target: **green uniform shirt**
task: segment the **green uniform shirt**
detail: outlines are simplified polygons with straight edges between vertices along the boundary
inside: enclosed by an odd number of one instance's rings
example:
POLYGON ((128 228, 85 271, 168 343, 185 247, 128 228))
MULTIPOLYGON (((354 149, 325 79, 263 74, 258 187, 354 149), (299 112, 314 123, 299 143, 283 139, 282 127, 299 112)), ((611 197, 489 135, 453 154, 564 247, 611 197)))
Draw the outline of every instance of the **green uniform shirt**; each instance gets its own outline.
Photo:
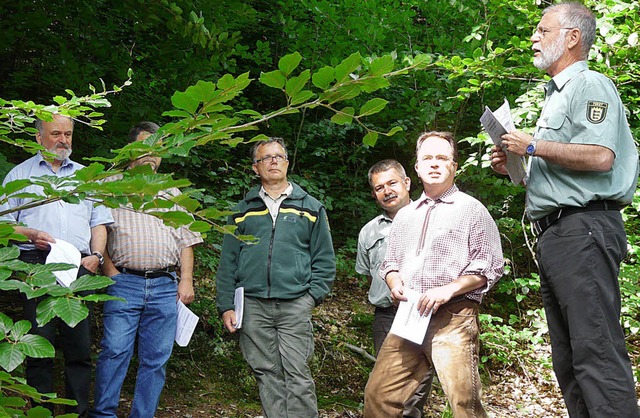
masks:
POLYGON ((580 61, 567 68, 547 83, 546 90, 546 100, 534 136, 538 139, 567 143, 600 145, 610 149, 616 154, 612 169, 607 172, 577 171, 561 167, 537 157, 531 157, 527 194, 527 212, 530 219, 537 220, 564 206, 583 206, 592 200, 614 200, 626 205, 632 201, 638 178, 638 154, 617 89, 610 79, 600 73, 589 70, 586 61, 580 61))

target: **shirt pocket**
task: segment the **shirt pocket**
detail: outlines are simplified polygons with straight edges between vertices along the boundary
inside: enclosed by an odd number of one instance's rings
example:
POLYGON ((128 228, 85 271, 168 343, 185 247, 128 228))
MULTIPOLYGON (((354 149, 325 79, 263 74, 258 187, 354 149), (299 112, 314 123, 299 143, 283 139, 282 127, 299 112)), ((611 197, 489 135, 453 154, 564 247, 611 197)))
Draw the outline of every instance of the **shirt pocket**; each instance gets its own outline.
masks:
POLYGON ((569 120, 567 115, 563 112, 554 112, 554 113, 539 119, 537 123, 537 129, 536 136, 540 136, 546 140, 552 140, 560 142, 568 142, 565 138, 570 138, 571 136, 569 130, 569 120))

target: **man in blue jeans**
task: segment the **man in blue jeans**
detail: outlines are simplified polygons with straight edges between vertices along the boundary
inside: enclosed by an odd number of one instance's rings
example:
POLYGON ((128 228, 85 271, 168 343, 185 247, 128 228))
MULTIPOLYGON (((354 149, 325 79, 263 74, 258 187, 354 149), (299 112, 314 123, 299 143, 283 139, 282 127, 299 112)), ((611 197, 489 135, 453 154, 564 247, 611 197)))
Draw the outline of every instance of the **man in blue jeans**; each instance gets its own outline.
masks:
MULTIPOLYGON (((116 282, 108 288, 108 294, 122 298, 127 301, 107 301, 104 306, 104 332, 97 364, 94 408, 90 413, 91 417, 116 417, 121 388, 133 353, 135 340, 138 335, 138 351, 139 365, 130 418, 153 418, 165 380, 166 366, 172 351, 176 328, 178 299, 187 305, 194 297, 192 278, 194 256, 192 247, 202 241, 200 235, 191 231, 186 227, 174 228, 166 226, 159 218, 124 207, 112 210, 115 222, 108 231, 108 250, 102 271, 116 282)), ((157 131, 159 125, 149 122, 142 122, 129 132, 129 140, 143 140, 157 131)), ((132 162, 129 169, 146 163, 156 171, 160 163, 160 157, 144 156, 132 162)), ((160 193, 160 197, 168 198, 179 193, 178 189, 171 189, 160 193)))

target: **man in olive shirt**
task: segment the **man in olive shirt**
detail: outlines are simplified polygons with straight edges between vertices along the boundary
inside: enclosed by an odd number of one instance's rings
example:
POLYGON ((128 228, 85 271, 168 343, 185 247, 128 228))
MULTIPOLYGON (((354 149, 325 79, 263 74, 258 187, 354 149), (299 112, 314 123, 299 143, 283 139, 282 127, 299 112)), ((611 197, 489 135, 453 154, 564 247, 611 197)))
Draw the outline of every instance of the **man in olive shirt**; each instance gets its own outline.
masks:
MULTIPOLYGON (((378 162, 371 167, 368 173, 369 183, 372 189, 372 195, 383 209, 383 213, 371 220, 361 229, 358 240, 358 248, 356 262, 356 272, 368 276, 371 284, 368 294, 369 302, 375 306, 373 328, 374 349, 377 356, 384 341, 391 328, 396 312, 396 307, 392 301, 390 291, 385 281, 380 275, 380 268, 386 252, 387 244, 387 238, 393 219, 398 211, 410 203, 410 189, 411 181, 404 168, 398 161, 387 159, 378 162)), ((404 417, 419 418, 423 416, 423 407, 430 391, 433 373, 429 373, 418 388, 415 394, 405 403, 404 417)))
MULTIPOLYGON (((547 8, 531 39, 535 66, 553 78, 546 84, 546 102, 533 136, 515 130, 503 136, 502 147, 517 155, 530 155, 530 167, 527 185, 527 213, 538 236, 537 253, 540 269, 541 289, 551 340, 554 370, 571 417, 639 417, 632 371, 620 322, 621 303, 618 280, 619 267, 628 250, 623 221, 619 210, 632 201, 638 175, 638 153, 627 122, 623 105, 614 84, 602 74, 589 70, 586 61, 597 31, 594 15, 580 3, 561 3, 547 8)), ((495 147, 492 157, 493 170, 504 174, 505 155, 500 147, 495 147)))

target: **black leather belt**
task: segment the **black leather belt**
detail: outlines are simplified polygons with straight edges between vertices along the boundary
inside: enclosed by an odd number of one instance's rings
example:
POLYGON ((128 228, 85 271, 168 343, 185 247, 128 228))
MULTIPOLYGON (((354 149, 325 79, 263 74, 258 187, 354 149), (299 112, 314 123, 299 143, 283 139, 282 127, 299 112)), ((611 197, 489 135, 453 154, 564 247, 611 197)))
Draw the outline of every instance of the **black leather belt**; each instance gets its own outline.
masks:
POLYGON ((595 201, 590 201, 583 207, 563 207, 540 219, 531 222, 533 232, 536 236, 540 236, 547 229, 558 220, 563 217, 576 213, 590 211, 614 210, 619 211, 621 208, 618 202, 610 200, 593 200, 595 201))
POLYGON ((168 277, 172 278, 174 277, 172 273, 175 269, 175 266, 170 266, 163 269, 145 270, 137 270, 121 267, 115 267, 121 273, 130 274, 140 276, 145 278, 149 278, 168 277))

